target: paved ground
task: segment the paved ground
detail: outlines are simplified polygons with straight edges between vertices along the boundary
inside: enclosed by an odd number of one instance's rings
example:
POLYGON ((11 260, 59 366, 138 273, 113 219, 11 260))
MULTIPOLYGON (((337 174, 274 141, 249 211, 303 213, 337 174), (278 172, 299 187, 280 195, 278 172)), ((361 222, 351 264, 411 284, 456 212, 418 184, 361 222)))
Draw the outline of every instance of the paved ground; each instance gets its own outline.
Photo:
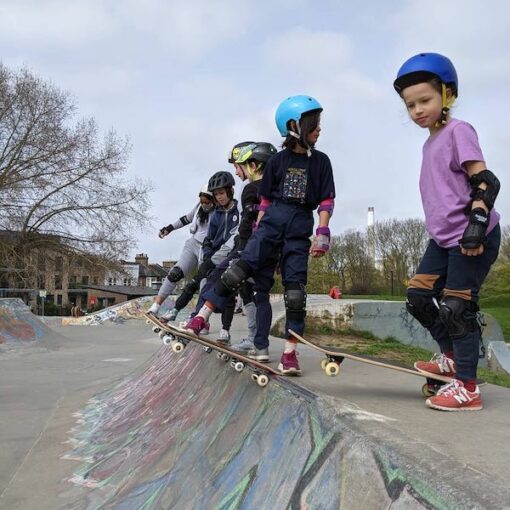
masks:
MULTIPOLYGON (((0 354, 0 509, 52 509, 62 507, 61 480, 69 476, 74 466, 59 458, 71 448, 65 443, 76 420, 73 414, 84 407, 90 397, 112 386, 113 382, 128 374, 159 350, 160 341, 143 323, 129 325, 77 326, 58 329, 66 338, 59 337, 53 351, 42 348, 26 349, 18 356, 0 354)), ((305 375, 294 382, 323 395, 333 410, 340 410, 345 417, 350 412, 358 418, 358 431, 405 452, 418 463, 433 466, 436 459, 446 481, 461 485, 474 480, 475 490, 499 503, 491 508, 510 508, 510 471, 507 466, 510 450, 510 390, 487 385, 483 389, 485 411, 477 413, 444 413, 432 411, 425 407, 420 391, 421 379, 411 376, 348 361, 344 362, 338 378, 327 378, 319 368, 320 355, 302 345, 299 358, 305 375)), ((281 339, 273 339, 271 351, 275 362, 283 346, 281 339)), ((237 315, 232 332, 242 335, 243 319, 237 315)))
POLYGON ((160 342, 145 325, 70 326, 59 331, 67 337, 59 340, 57 350, 43 350, 35 345, 33 354, 26 347, 21 356, 0 355, 0 508, 8 510, 17 508, 30 510, 56 509, 57 485, 62 478, 69 475, 70 464, 60 460, 60 456, 70 447, 62 443, 69 438, 68 431, 75 423, 74 413, 83 407, 91 396, 111 386, 113 382, 135 369, 159 348, 160 342))

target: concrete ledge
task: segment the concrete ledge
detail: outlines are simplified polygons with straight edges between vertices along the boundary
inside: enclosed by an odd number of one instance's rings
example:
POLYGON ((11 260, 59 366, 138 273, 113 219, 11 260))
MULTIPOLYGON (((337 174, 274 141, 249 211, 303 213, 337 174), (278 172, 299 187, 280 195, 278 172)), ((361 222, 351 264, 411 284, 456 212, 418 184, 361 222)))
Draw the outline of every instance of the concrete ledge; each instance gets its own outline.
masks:
MULTIPOLYGON (((422 348, 432 352, 437 352, 437 345, 426 329, 421 326, 406 310, 404 302, 386 301, 340 300, 334 300, 324 296, 311 296, 307 306, 307 316, 315 318, 336 329, 352 329, 360 331, 367 331, 380 338, 392 337, 404 344, 422 348)), ((501 328, 497 322, 492 316, 485 313, 484 317, 487 324, 484 329, 483 337, 486 348, 493 342, 505 343, 501 328)), ((275 301, 273 305, 273 324, 272 333, 276 336, 284 336, 285 314, 283 303, 275 301)), ((493 358, 497 358, 502 350, 497 348, 492 350, 493 358)), ((487 367, 487 358, 481 358, 479 365, 483 367, 487 367)), ((500 361, 499 366, 508 366, 508 362, 500 361)))
POLYGON ((488 366, 492 371, 505 374, 510 375, 510 350, 508 345, 506 342, 496 341, 489 344, 488 353, 488 366))

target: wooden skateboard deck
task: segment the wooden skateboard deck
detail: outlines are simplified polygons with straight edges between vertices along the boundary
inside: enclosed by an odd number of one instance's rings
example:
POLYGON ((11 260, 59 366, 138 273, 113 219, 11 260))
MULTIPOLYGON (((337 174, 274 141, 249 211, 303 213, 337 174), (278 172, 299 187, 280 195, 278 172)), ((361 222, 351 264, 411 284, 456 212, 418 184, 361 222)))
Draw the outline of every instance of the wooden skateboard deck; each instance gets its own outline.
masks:
POLYGON ((218 358, 226 362, 230 362, 230 366, 238 372, 242 372, 246 368, 252 371, 252 380, 262 387, 266 386, 269 381, 269 376, 282 376, 281 372, 267 364, 252 359, 239 352, 233 350, 216 342, 197 335, 184 329, 162 322, 152 314, 145 314, 147 321, 153 324, 153 331, 159 334, 163 341, 164 345, 171 347, 173 351, 179 353, 183 351, 189 342, 194 342, 201 345, 208 354, 213 350, 217 351, 218 358))
MULTIPOLYGON (((332 376, 338 375, 339 371, 339 366, 343 359, 347 359, 401 372, 424 378, 428 381, 423 385, 422 390, 423 395, 427 397, 433 396, 442 385, 452 382, 453 378, 422 371, 382 362, 359 356, 342 352, 334 349, 327 349, 315 344, 289 329, 289 333, 294 336, 297 340, 324 354, 327 358, 322 360, 321 366, 327 375, 332 376)), ((479 385, 484 383, 484 381, 478 380, 479 385)))

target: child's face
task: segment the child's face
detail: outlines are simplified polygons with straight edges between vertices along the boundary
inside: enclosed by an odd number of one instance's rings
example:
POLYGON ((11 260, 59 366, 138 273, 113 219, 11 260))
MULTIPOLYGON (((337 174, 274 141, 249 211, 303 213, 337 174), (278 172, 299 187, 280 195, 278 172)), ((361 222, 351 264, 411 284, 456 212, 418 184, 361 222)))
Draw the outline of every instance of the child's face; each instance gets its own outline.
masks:
POLYGON ((434 88, 432 84, 426 82, 410 86, 405 88, 402 93, 402 97, 405 103, 408 112, 412 120, 419 126, 423 128, 433 129, 437 121, 440 119, 442 111, 442 98, 440 93, 434 88))
POLYGON ((308 144, 311 146, 315 145, 320 135, 321 130, 320 121, 312 132, 308 134, 307 139, 308 144))
POLYGON ((204 195, 200 195, 200 204, 203 210, 207 212, 208 211, 210 211, 213 207, 214 206, 213 201, 206 196, 204 195))
POLYGON ((242 180, 240 181, 244 181, 246 180, 246 176, 244 175, 243 170, 239 164, 235 163, 234 164, 235 170, 235 174, 242 180))
POLYGON ((216 201, 219 205, 223 207, 227 205, 229 202, 229 198, 227 192, 225 188, 221 188, 221 189, 214 190, 213 194, 216 201))

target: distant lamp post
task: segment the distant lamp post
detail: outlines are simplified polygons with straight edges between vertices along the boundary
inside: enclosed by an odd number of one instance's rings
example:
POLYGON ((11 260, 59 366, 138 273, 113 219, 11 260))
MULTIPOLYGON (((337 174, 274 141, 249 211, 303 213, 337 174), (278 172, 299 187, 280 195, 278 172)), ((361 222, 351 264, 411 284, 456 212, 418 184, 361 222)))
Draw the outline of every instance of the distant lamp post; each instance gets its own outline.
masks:
POLYGON ((41 298, 42 304, 42 317, 44 317, 44 307, 45 301, 47 294, 47 290, 39 290, 39 297, 41 298))

